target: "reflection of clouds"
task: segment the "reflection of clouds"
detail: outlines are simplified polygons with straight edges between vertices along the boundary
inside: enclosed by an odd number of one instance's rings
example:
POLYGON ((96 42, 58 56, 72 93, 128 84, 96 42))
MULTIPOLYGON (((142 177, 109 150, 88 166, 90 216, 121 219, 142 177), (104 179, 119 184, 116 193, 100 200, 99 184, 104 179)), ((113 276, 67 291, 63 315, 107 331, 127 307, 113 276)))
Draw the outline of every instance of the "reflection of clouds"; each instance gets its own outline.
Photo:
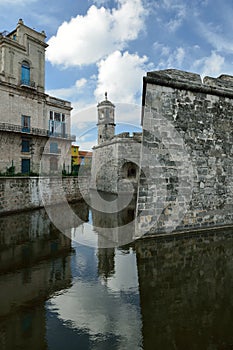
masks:
POLYGON ((140 349, 141 333, 141 325, 140 316, 137 307, 122 300, 119 295, 115 293, 111 294, 107 288, 99 283, 85 283, 81 281, 76 281, 66 294, 60 295, 52 299, 49 307, 52 311, 56 311, 61 319, 65 322, 69 320, 69 325, 72 324, 74 328, 76 328, 88 330, 90 336, 98 336, 101 334, 104 339, 112 334, 119 338, 118 344, 118 349, 122 350, 125 349, 140 349))
MULTIPOLYGON (((116 250, 115 253, 115 272, 114 276, 106 280, 98 281, 85 282, 79 278, 75 280, 73 286, 64 294, 54 297, 49 305, 50 310, 56 312, 59 318, 68 325, 88 332, 95 345, 96 336, 104 341, 108 338, 117 337, 118 349, 121 350, 135 350, 140 349, 141 337, 141 326, 140 313, 137 305, 127 302, 122 296, 121 292, 125 292, 138 294, 137 268, 136 265, 136 256, 130 248, 129 252, 116 250)), ((78 267, 83 269, 88 262, 81 259, 77 261, 78 267)))
POLYGON ((92 225, 88 223, 83 223, 83 224, 77 227, 72 228, 71 231, 71 238, 77 242, 78 242, 85 245, 93 247, 97 247, 98 245, 98 236, 96 232, 93 229, 92 225))
POLYGON ((122 291, 126 292, 131 291, 137 291, 138 289, 138 279, 137 270, 136 255, 132 253, 132 252, 131 248, 128 254, 127 254, 116 251, 115 262, 115 274, 107 280, 107 286, 113 291, 122 291))

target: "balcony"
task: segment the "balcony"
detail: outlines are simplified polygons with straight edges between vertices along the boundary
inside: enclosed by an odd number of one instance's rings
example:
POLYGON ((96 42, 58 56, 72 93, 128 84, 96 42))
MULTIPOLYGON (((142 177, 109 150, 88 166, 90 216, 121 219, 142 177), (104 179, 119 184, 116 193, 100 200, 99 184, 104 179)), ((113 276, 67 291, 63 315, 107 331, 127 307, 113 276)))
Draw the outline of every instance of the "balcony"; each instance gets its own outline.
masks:
POLYGON ((36 83, 33 81, 26 79, 24 79, 20 81, 20 86, 22 87, 26 87, 32 89, 36 89, 36 83))
POLYGON ((74 135, 59 133, 51 133, 49 130, 31 127, 30 128, 26 127, 21 127, 23 126, 7 123, 0 123, 0 131, 3 131, 17 133, 29 135, 42 136, 50 138, 51 137, 61 139, 65 139, 70 141, 74 141, 76 140, 76 136, 74 135))
POLYGON ((76 141, 76 136, 74 135, 72 135, 64 133, 52 132, 48 131, 49 138, 50 137, 57 138, 70 139, 72 141, 76 141))
POLYGON ((53 149, 50 148, 52 147, 47 147, 48 146, 44 147, 41 147, 40 150, 40 154, 49 155, 60 156, 61 154, 61 148, 53 149))

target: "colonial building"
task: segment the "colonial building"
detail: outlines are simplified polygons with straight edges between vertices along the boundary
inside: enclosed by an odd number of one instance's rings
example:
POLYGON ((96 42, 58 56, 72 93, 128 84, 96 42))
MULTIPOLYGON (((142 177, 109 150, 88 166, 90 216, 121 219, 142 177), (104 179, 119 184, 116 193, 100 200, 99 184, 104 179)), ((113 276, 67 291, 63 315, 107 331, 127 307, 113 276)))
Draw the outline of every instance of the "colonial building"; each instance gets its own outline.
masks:
POLYGON ((70 135, 70 118, 71 104, 67 101, 52 97, 45 93, 45 52, 47 45, 45 41, 46 36, 44 30, 40 33, 26 26, 20 18, 16 28, 11 33, 5 32, 0 33, 0 173, 10 172, 28 174, 31 172, 55 172, 61 170, 65 167, 70 166, 70 154, 71 142, 75 140, 75 137, 70 135), (40 162, 43 154, 43 164, 40 162))

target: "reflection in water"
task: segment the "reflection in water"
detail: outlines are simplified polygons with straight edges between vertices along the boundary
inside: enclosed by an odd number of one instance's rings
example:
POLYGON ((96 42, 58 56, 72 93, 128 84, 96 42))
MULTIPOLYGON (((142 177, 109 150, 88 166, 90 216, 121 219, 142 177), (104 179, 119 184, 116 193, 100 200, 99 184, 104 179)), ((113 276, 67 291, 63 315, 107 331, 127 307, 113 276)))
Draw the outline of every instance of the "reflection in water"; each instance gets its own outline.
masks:
MULTIPOLYGON (((131 282, 128 286, 127 280, 124 275, 121 276, 121 262, 131 265, 131 270, 135 271, 135 254, 129 253, 129 257, 125 254, 118 251, 115 257, 115 268, 120 276, 119 280, 112 276, 109 280, 103 276, 97 277, 87 281, 76 278, 73 279, 73 285, 66 293, 53 298, 48 304, 48 308, 60 321, 59 329, 62 331, 64 326, 69 329, 78 330, 79 334, 73 335, 69 342, 69 349, 76 349, 77 344, 84 342, 84 333, 89 341, 89 346, 85 349, 140 349, 141 335, 141 327, 140 312, 138 304, 138 288, 137 279, 133 279, 130 275, 131 282), (126 256, 128 259, 124 262, 126 256)), ((58 349, 66 348, 64 339, 59 339, 59 343, 63 342, 63 347, 57 343, 58 349)))
POLYGON ((214 232, 202 234, 197 237, 181 238, 173 238, 160 240, 156 239, 147 239, 137 244, 137 261, 139 277, 141 307, 143 326, 143 339, 144 349, 168 349, 215 350, 233 349, 233 298, 232 294, 233 282, 233 244, 232 229, 224 232, 214 232))
MULTIPOLYGON (((118 250, 96 249, 80 246, 58 231, 50 222, 44 210, 39 210, 2 217, 0 219, 0 256, 1 260, 0 269, 0 349, 39 349, 65 349, 69 343, 69 349, 131 349, 140 349, 141 338, 140 333, 141 326, 137 277, 135 255, 131 249, 118 250), (125 276, 122 272, 122 265, 125 261, 128 267, 129 276, 125 276)), ((72 206, 74 212, 78 212, 84 223, 91 216, 85 203, 79 203, 72 206)))
POLYGON ((135 234, 135 225, 134 220, 136 201, 135 195, 124 193, 117 197, 116 195, 103 193, 102 191, 101 195, 96 191, 91 191, 90 195, 91 211, 90 222, 75 228, 75 225, 71 231, 71 235, 72 239, 79 243, 94 247, 109 248, 122 246, 131 243, 135 234), (104 201, 100 201, 104 198, 104 201))
MULTIPOLYGON (((85 234, 84 226, 89 225, 89 235, 96 238, 96 247, 90 247, 79 244, 59 232, 50 222, 44 210, 40 210, 2 217, 0 219, 0 349, 7 350, 18 349, 59 350, 88 349, 145 350, 164 349, 218 350, 233 349, 232 319, 233 307, 232 289, 233 285, 233 239, 231 230, 207 233, 190 237, 148 238, 120 248, 102 248, 103 236, 99 226, 104 224, 112 241, 116 232, 112 228, 130 221, 133 217, 134 209, 131 205, 119 215, 107 216, 96 210, 90 211, 85 203, 81 202, 71 206, 81 219, 80 230, 85 234)), ((70 235, 74 234, 70 226, 70 235)))
POLYGON ((70 240, 66 237, 59 234, 49 221, 43 210, 39 210, 0 218, 0 251, 1 255, 0 274, 0 339, 1 349, 47 349, 45 337, 46 331, 46 325, 44 301, 58 290, 70 287, 71 283, 70 257, 71 247, 70 240))

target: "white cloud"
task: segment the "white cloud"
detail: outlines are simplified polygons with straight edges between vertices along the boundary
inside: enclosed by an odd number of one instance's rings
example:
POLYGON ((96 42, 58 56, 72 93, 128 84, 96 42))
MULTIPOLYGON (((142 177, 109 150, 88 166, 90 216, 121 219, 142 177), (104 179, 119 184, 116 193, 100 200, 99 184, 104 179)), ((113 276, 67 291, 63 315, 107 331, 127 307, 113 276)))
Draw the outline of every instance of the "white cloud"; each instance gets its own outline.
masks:
POLYGON ((225 61, 224 57, 214 51, 212 51, 210 56, 199 59, 194 62, 193 67, 194 70, 197 70, 202 73, 200 74, 203 76, 217 76, 222 73, 225 61))
POLYGON ((146 71, 148 66, 147 62, 148 60, 146 56, 141 57, 136 54, 129 54, 128 52, 124 52, 123 55, 120 51, 116 51, 105 59, 101 60, 98 64, 98 70, 99 68, 97 87, 95 91, 95 95, 98 100, 102 100, 104 95, 104 91, 108 91, 109 95, 113 101, 119 102, 130 103, 135 103, 137 94, 141 94, 142 86, 142 78, 146 71))
POLYGON ((116 49, 120 50, 126 47, 128 41, 134 40, 144 28, 144 19, 146 12, 142 4, 142 0, 117 0, 118 7, 111 10, 103 7, 98 8, 94 5, 91 6, 85 16, 79 15, 68 22, 64 22, 58 29, 56 36, 51 37, 48 42, 49 46, 47 50, 47 59, 54 64, 61 64, 66 67, 71 66, 95 63, 116 49))
POLYGON ((83 78, 81 78, 75 82, 75 84, 70 87, 66 88, 55 89, 51 90, 47 90, 46 93, 52 96, 63 99, 72 99, 72 97, 77 95, 83 89, 87 83, 87 79, 83 78))
POLYGON ((182 24, 185 18, 186 14, 186 10, 185 6, 178 6, 176 9, 176 13, 173 18, 170 19, 166 26, 169 30, 169 31, 173 32, 177 30, 182 24))
MULTIPOLYGON (((198 22, 199 28, 199 30, 202 36, 206 39, 208 43, 212 45, 214 49, 219 50, 217 51, 233 52, 233 45, 231 37, 227 38, 226 34, 224 33, 220 33, 216 32, 216 28, 214 28, 211 24, 207 25, 204 23, 198 22)), ((232 30, 232 28, 229 29, 232 30)))
POLYGON ((182 47, 178 47, 173 50, 167 46, 165 46, 162 44, 156 42, 153 46, 156 54, 160 56, 161 58, 159 62, 158 61, 157 69, 178 68, 183 70, 183 66, 184 60, 186 56, 186 52, 184 48, 182 47))
POLYGON ((153 44, 153 48, 156 54, 156 55, 167 56, 168 56, 170 52, 170 48, 168 46, 158 42, 156 42, 153 44))
POLYGON ((85 78, 80 78, 82 79, 77 80, 75 84, 75 85, 78 89, 84 87, 86 85, 87 81, 85 78))
POLYGON ((150 1, 150 7, 151 7, 156 10, 155 11, 155 16, 157 16, 157 22, 171 32, 175 32, 183 23, 187 15, 187 7, 183 0, 160 0, 162 1, 155 2, 150 1))
POLYGON ((72 119, 71 117, 72 124, 72 128, 82 132, 84 132, 88 131, 89 133, 92 128, 96 127, 97 119, 97 112, 96 105, 90 105, 88 106, 82 105, 82 102, 78 102, 73 105, 74 109, 72 113, 72 119))
POLYGON ((178 47, 176 51, 175 58, 176 60, 178 65, 181 66, 183 62, 185 56, 185 52, 184 48, 180 47, 179 48, 178 47))

